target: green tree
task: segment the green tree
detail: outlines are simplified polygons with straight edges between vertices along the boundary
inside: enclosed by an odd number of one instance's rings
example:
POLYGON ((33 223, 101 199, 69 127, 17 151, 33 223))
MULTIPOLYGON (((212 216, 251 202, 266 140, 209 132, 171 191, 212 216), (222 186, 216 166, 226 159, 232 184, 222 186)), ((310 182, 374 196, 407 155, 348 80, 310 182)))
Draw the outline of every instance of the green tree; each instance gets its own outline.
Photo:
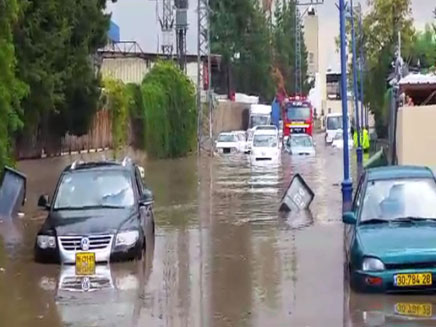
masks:
POLYGON ((357 33, 358 47, 363 43, 364 49, 366 66, 365 85, 365 95, 364 100, 374 115, 375 115, 377 131, 380 137, 385 137, 387 134, 388 117, 387 112, 389 105, 387 101, 386 93, 388 88, 387 79, 392 71, 392 63, 394 59, 396 48, 398 44, 398 32, 401 32, 402 55, 406 58, 410 56, 413 51, 414 37, 415 33, 411 11, 411 4, 410 0, 369 0, 369 11, 363 20, 363 36, 357 33))
POLYGON ((267 100, 271 99, 274 93, 274 88, 271 74, 272 60, 272 52, 267 50, 271 48, 271 43, 270 30, 265 13, 261 9, 258 1, 254 0, 241 0, 237 1, 227 0, 213 0, 211 3, 212 12, 211 19, 211 40, 212 52, 222 55, 222 62, 224 67, 231 65, 233 68, 233 76, 236 89, 241 92, 252 94, 256 94, 267 100))
POLYGON ((127 133, 129 112, 129 101, 128 94, 126 91, 126 86, 119 80, 118 80, 108 78, 103 81, 104 89, 104 99, 105 107, 110 111, 112 126, 112 139, 113 143, 112 145, 116 155, 119 150, 125 145, 128 137, 127 133))
POLYGON ((418 32, 416 35, 413 46, 411 52, 407 61, 410 65, 415 66, 420 66, 422 70, 427 70, 436 65, 436 30, 433 29, 431 25, 426 25, 424 32, 418 32))
POLYGON ((107 0, 22 0, 20 19, 14 30, 14 39, 18 62, 18 76, 29 86, 30 92, 23 102, 24 120, 26 131, 31 134, 49 131, 61 135, 68 131, 79 135, 85 133, 96 109, 100 93, 99 88, 100 78, 95 73, 92 58, 98 48, 104 45, 106 41, 106 34, 109 24, 109 16, 103 13, 107 0))
POLYGON ((141 86, 143 101, 143 105, 145 109, 145 136, 146 142, 145 146, 148 154, 151 156, 160 158, 177 157, 183 156, 195 149, 196 139, 196 117, 197 119, 195 96, 195 88, 187 76, 177 67, 173 63, 167 62, 160 62, 154 66, 150 72, 146 75, 141 86))
POLYGON ((26 90, 25 86, 17 77, 15 73, 16 64, 15 51, 12 36, 12 29, 13 25, 16 21, 19 8, 17 0, 0 0, 0 118, 0 177, 4 165, 11 160, 12 137, 14 132, 21 127, 20 99, 25 95, 26 90))
MULTIPOLYGON (((296 16, 295 12, 296 8, 295 2, 292 1, 288 3, 284 2, 283 3, 277 2, 276 9, 274 14, 275 18, 275 24, 273 28, 274 32, 274 63, 285 79, 285 86, 288 93, 293 93, 295 89, 295 63, 296 51, 295 46, 296 28, 296 16)), ((300 36, 301 40, 301 51, 302 65, 301 69, 302 73, 303 88, 303 92, 306 93, 309 91, 310 87, 307 76, 307 52, 304 40, 303 29, 300 36)), ((301 25, 301 18, 299 22, 301 25)))

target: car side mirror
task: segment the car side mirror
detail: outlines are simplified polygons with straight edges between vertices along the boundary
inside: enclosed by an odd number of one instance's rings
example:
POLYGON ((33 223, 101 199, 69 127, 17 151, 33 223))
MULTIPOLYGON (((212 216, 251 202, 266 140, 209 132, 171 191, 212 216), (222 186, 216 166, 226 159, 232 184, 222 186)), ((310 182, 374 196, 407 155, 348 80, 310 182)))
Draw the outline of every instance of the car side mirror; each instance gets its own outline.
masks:
POLYGON ((356 216, 354 212, 347 212, 343 214, 343 223, 349 225, 356 225, 357 221, 356 216))
POLYGON ((41 195, 39 198, 38 203, 38 207, 45 208, 43 209, 48 209, 50 208, 49 199, 48 195, 41 195))
POLYGON ((154 199, 152 191, 148 189, 144 189, 143 194, 139 200, 139 204, 140 206, 144 206, 151 205, 154 201, 154 199))

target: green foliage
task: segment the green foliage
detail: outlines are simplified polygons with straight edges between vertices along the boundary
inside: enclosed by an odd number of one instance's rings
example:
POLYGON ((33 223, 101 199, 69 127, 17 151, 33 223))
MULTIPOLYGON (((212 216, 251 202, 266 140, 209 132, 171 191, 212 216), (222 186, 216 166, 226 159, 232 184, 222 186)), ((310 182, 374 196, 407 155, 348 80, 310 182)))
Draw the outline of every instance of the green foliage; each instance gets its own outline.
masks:
POLYGON ((143 81, 141 88, 143 99, 143 103, 145 110, 145 129, 146 149, 148 154, 156 158, 179 157, 185 155, 195 148, 196 123, 195 89, 190 79, 173 64, 168 62, 161 62, 156 64, 143 81))
POLYGON ((18 1, 14 0, 8 0, 6 1, 0 1, 0 118, 0 176, 4 165, 11 162, 11 141, 13 133, 22 125, 20 117, 21 113, 19 108, 21 98, 26 94, 26 87, 17 78, 15 72, 16 63, 15 52, 12 36, 12 27, 17 18, 18 8, 18 1))
MULTIPOLYGON (((408 58, 413 52, 415 36, 415 31, 413 27, 413 19, 411 13, 411 5, 410 0, 369 0, 369 11, 363 20, 363 33, 361 35, 356 27, 356 37, 358 50, 362 43, 364 48, 366 68, 365 77, 365 95, 364 100, 375 116, 377 131, 379 137, 385 137, 387 134, 389 104, 386 96, 388 88, 387 79, 392 71, 392 66, 398 41, 398 31, 401 32, 402 53, 403 57, 408 58)), ((347 26, 348 39, 351 40, 350 28, 347 26)), ((360 53, 358 53, 358 59, 360 59, 360 53)))
MULTIPOLYGON (((273 75, 273 69, 277 67, 285 78, 287 88, 289 92, 293 91, 295 82, 295 2, 283 3, 277 2, 274 23, 260 7, 258 0, 212 0, 210 4, 212 9, 211 22, 211 36, 212 52, 222 55, 223 67, 233 66, 233 77, 237 91, 259 95, 263 100, 271 101, 275 93, 275 85, 273 75)), ((308 91, 309 86, 306 82, 307 64, 306 60, 307 54, 304 44, 304 40, 302 36, 302 70, 304 85, 304 91, 308 91)))
POLYGON ((146 122, 145 117, 145 110, 143 98, 140 85, 132 83, 126 85, 126 92, 128 100, 128 110, 130 118, 131 126, 134 136, 134 146, 140 149, 145 149, 146 139, 145 126, 146 122))
POLYGON ((103 13, 106 4, 106 0, 22 0, 20 19, 14 29, 14 39, 18 62, 17 70, 19 78, 29 86, 30 92, 22 104, 24 111, 24 121, 27 132, 34 133, 39 128, 44 132, 48 130, 50 124, 50 131, 62 135, 67 131, 80 135, 86 132, 96 110, 100 94, 99 87, 100 78, 94 72, 92 57, 98 48, 104 45, 106 41, 106 34, 109 24, 109 16, 103 13))
MULTIPOLYGON (((284 77, 285 77, 285 86, 289 93, 295 91, 295 58, 296 54, 295 43, 295 30, 296 22, 295 24, 296 15, 295 13, 296 7, 294 2, 284 3, 277 2, 275 14, 275 22, 273 39, 275 56, 275 63, 284 77)), ((306 93, 310 90, 310 85, 307 80, 307 51, 304 42, 304 35, 303 30, 300 36, 302 41, 301 53, 302 61, 302 78, 304 83, 303 88, 303 92, 306 93)))
POLYGON ((107 78, 103 82, 106 108, 110 111, 112 124, 112 134, 113 148, 116 154, 126 143, 128 135, 127 134, 129 107, 129 100, 125 85, 121 81, 107 78))
POLYGON ((436 66, 436 30, 432 28, 432 26, 428 25, 425 27, 425 31, 417 33, 414 42, 410 55, 407 61, 411 64, 410 65, 416 66, 419 64, 424 71, 436 66))

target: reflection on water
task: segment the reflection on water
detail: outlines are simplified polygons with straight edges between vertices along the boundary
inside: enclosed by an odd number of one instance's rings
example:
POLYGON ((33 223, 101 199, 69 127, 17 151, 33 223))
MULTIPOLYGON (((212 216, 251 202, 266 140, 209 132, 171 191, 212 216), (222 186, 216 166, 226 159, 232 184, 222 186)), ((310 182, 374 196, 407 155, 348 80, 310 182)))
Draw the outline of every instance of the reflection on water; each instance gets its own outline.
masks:
POLYGON ((68 267, 44 266, 33 263, 32 251, 35 234, 44 216, 33 207, 39 194, 51 192, 61 169, 68 163, 65 158, 23 162, 19 165, 29 177, 29 200, 26 210, 24 240, 12 254, 7 255, 4 242, 0 240, 0 266, 6 270, 0 273, 0 324, 12 326, 108 326, 217 326, 341 326, 344 320, 343 296, 343 229, 340 222, 341 198, 339 185, 342 178, 342 157, 336 152, 320 144, 315 157, 293 157, 283 154, 279 164, 252 165, 246 156, 219 158, 188 158, 143 163, 147 182, 153 190, 156 200, 156 232, 153 257, 143 266, 144 271, 134 272, 142 265, 116 264, 104 269, 93 279, 78 278, 68 267), (279 202, 294 173, 300 173, 316 195, 310 211, 280 216, 278 212, 279 202), (5 295, 4 289, 14 289, 12 295, 5 295))

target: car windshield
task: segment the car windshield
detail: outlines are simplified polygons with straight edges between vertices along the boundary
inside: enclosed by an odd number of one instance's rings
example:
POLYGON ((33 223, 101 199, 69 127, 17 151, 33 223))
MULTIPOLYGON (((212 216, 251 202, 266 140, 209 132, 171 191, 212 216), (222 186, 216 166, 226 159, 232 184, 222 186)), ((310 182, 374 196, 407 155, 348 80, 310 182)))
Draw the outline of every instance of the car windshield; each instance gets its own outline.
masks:
POLYGON ((287 110, 287 118, 290 120, 306 120, 310 119, 311 109, 307 106, 289 106, 287 110))
POLYGON ((277 137, 273 135, 255 135, 253 141, 253 147, 277 147, 277 137))
POLYGON ((363 203, 361 218, 361 223, 375 219, 392 220, 408 218, 425 219, 436 219, 436 182, 432 179, 429 178, 425 179, 384 180, 371 182, 368 184, 363 203))
POLYGON ((100 171, 92 170, 86 171, 77 171, 64 174, 60 182, 54 205, 55 210, 84 208, 89 207, 131 207, 134 203, 134 194, 130 177, 128 173, 120 170, 102 170, 100 171))
POLYGON ((313 144, 311 138, 307 136, 293 136, 295 137, 291 137, 288 142, 289 143, 291 147, 311 147, 313 144))
POLYGON ((221 134, 220 136, 219 134, 218 142, 236 142, 236 139, 234 134, 221 134))
POLYGON ((330 130, 335 130, 342 129, 343 125, 342 117, 341 116, 338 116, 334 117, 328 117, 327 120, 327 129, 330 130))
POLYGON ((257 115, 255 116, 251 116, 251 122, 250 120, 251 127, 253 127, 261 125, 267 125, 269 122, 269 116, 265 115, 257 115))

